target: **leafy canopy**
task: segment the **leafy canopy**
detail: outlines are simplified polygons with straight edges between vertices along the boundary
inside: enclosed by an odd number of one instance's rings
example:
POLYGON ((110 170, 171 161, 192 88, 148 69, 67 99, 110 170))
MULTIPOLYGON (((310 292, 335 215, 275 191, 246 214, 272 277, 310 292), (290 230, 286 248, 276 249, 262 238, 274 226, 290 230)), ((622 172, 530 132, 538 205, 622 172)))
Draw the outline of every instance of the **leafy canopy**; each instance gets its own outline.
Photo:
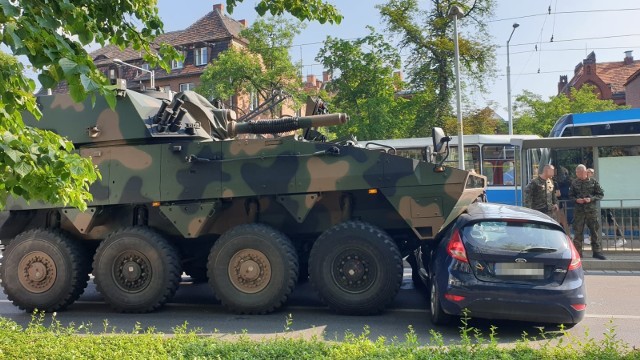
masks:
POLYGON ((375 32, 373 28, 369 28, 370 35, 351 41, 328 37, 316 58, 334 77, 326 89, 335 96, 330 100, 334 111, 346 112, 350 116, 350 120, 346 125, 335 128, 337 136, 343 137, 352 134, 361 140, 385 139, 409 136, 408 130, 411 124, 413 111, 407 99, 396 96, 397 91, 403 88, 402 80, 398 76, 394 76, 394 70, 400 67, 400 56, 397 49, 386 41, 384 36, 375 32))
MULTIPOLYGON (((115 106, 115 97, 105 77, 95 66, 91 58, 83 47, 91 43, 116 45, 122 48, 128 47, 140 52, 148 64, 170 70, 170 61, 182 57, 172 46, 154 43, 154 38, 163 32, 163 24, 158 15, 157 0, 0 0, 0 45, 5 45, 15 56, 24 56, 34 70, 40 73, 38 78, 44 88, 55 88, 59 82, 66 82, 73 100, 82 101, 89 95, 94 102, 97 96, 103 96, 111 106, 115 106)), ((0 51, 0 135, 3 139, 0 149, 0 209, 4 207, 9 196, 20 196, 27 200, 39 200, 86 209, 86 201, 93 200, 88 186, 100 176, 89 159, 83 159, 73 151, 73 146, 58 135, 44 131, 25 127, 20 113, 28 110, 38 119, 41 115, 33 95, 37 84, 24 76, 24 66, 13 57, 0 51)), ((260 14, 288 12, 300 19, 339 23, 342 18, 334 7, 321 0, 261 0, 255 8, 260 14)), ((244 0, 226 0, 230 10, 244 0)))
POLYGON ((409 88, 415 93, 419 92, 434 94, 435 96, 424 95, 425 100, 416 113, 416 120, 413 129, 413 133, 428 134, 431 126, 443 126, 445 119, 452 114, 451 103, 455 93, 453 23, 453 19, 448 17, 449 9, 456 4, 462 8, 464 15, 458 20, 460 61, 463 85, 467 84, 479 91, 485 91, 486 80, 491 78, 495 70, 495 49, 487 30, 487 24, 495 6, 495 0, 480 0, 468 1, 463 4, 457 0, 429 0, 427 7, 421 8, 419 0, 390 0, 385 3, 377 6, 389 32, 400 39, 400 50, 409 54, 404 66, 408 70, 409 88))
MULTIPOLYGON (((150 39, 162 32, 162 23, 158 17, 154 0, 125 1, 85 0, 70 1, 66 0, 44 2, 37 0, 0 0, 0 41, 15 55, 24 56, 34 69, 40 72, 39 79, 44 88, 54 88, 60 81, 65 81, 74 100, 81 101, 89 95, 95 100, 95 96, 105 96, 111 105, 115 105, 115 97, 102 73, 98 71, 83 46, 95 41, 103 46, 107 43, 131 47, 144 53, 149 63, 165 65, 177 53, 172 47, 164 46, 152 46, 150 39), (141 24, 141 30, 137 29, 136 24, 141 24)), ((5 206, 8 195, 22 196, 27 201, 37 199, 53 203, 86 208, 85 201, 92 199, 88 186, 99 177, 90 159, 85 159, 74 153, 72 144, 55 134, 42 130, 26 128, 22 121, 21 111, 29 111, 39 119, 41 115, 33 95, 36 86, 35 82, 25 77, 23 65, 12 56, 2 53, 0 64, 0 135, 4 139, 0 148, 0 208, 5 206)))
MULTIPOLYGON (((246 48, 232 48, 220 54, 216 61, 208 65, 201 77, 201 86, 196 90, 207 97, 226 99, 235 94, 241 93, 248 94, 254 92, 263 100, 268 98, 275 92, 284 91, 298 100, 301 96, 300 92, 302 86, 298 67, 292 62, 289 51, 295 37, 304 28, 304 24, 279 17, 270 17, 263 19, 259 19, 252 25, 242 31, 240 35, 249 41, 246 48)), ((276 116, 273 110, 271 116, 276 116)), ((244 109, 235 109, 241 112, 244 109)))
POLYGON ((616 104, 611 100, 603 100, 599 99, 594 86, 588 85, 584 85, 579 89, 571 88, 569 96, 563 93, 559 95, 550 97, 547 101, 543 100, 541 96, 525 90, 521 95, 517 96, 514 105, 514 132, 520 134, 536 134, 544 137, 548 136, 555 123, 561 116, 572 113, 580 113, 621 109, 626 108, 616 104))
MULTIPOLYGON (((489 106, 481 109, 474 109, 466 112, 463 117, 463 130, 465 134, 493 134, 508 133, 507 125, 509 125, 499 117, 497 115, 489 106)), ((459 125, 456 117, 448 117, 445 122, 444 129, 448 135, 458 135, 459 125)))
MULTIPOLYGON (((274 16, 283 15, 286 11, 300 20, 318 21, 322 24, 327 22, 339 24, 343 18, 335 7, 322 0, 261 0, 256 4, 255 9, 259 15, 263 16, 268 12, 274 16)), ((231 14, 236 5, 244 0, 227 0, 227 8, 231 14)))

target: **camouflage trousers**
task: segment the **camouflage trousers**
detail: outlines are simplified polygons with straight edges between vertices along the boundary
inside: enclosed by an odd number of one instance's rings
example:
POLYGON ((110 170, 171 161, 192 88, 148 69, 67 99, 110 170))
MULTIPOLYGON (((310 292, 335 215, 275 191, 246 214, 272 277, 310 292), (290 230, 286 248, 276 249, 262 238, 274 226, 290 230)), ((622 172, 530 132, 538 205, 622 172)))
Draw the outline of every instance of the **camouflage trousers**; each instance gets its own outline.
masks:
POLYGON ((573 243, 579 253, 582 255, 584 236, 584 230, 585 224, 588 228, 590 233, 591 246, 594 253, 602 252, 600 226, 597 211, 591 211, 586 212, 582 211, 575 211, 572 226, 573 224, 574 236, 573 243))

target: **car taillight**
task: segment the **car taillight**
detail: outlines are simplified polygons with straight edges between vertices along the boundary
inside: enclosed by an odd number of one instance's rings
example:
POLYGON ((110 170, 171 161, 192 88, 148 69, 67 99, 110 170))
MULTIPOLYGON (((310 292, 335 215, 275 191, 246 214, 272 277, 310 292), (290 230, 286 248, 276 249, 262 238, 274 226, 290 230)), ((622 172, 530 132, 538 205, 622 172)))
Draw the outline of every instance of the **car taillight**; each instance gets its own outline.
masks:
POLYGON ((577 311, 583 311, 585 310, 587 305, 585 304, 571 304, 571 307, 577 311))
POLYGON ((575 270, 581 267, 581 259, 579 254, 572 241, 569 237, 570 236, 566 236, 567 240, 568 240, 571 251, 571 260, 570 264, 568 268, 569 271, 574 270, 575 270))
POLYGON ((462 240, 460 236, 459 230, 455 230, 447 246, 447 253, 453 258, 462 262, 467 263, 469 262, 466 253, 462 240))
POLYGON ((450 301, 457 302, 463 301, 465 298, 466 297, 462 296, 450 294, 448 294, 448 293, 444 295, 445 298, 450 301))

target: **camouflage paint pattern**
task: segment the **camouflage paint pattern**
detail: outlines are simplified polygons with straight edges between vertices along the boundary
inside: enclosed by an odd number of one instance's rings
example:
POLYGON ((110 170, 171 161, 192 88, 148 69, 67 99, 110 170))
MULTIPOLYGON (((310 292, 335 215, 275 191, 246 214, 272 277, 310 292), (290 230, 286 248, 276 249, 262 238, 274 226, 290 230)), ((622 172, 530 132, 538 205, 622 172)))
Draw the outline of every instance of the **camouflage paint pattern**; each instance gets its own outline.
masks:
MULTIPOLYGON (((103 177, 90 188, 94 198, 87 213, 36 202, 25 204, 18 199, 8 205, 11 212, 36 211, 35 218, 62 209, 62 228, 84 239, 99 239, 127 222, 137 224, 133 217, 141 206, 145 209, 144 223, 176 238, 191 238, 220 235, 234 225, 258 221, 274 226, 292 238, 313 237, 339 222, 354 219, 370 222, 392 233, 412 234, 415 240, 431 240, 443 226, 484 193, 486 180, 482 177, 465 171, 445 167, 443 172, 435 172, 433 164, 350 145, 340 145, 328 142, 310 142, 295 136, 246 139, 220 138, 225 134, 247 131, 248 127, 234 122, 231 113, 213 108, 200 97, 190 92, 181 93, 186 111, 178 125, 170 130, 171 119, 162 129, 161 100, 127 90, 118 100, 115 110, 111 110, 102 98, 92 107, 90 101, 77 105, 66 95, 45 96, 37 99, 44 116, 40 122, 25 115, 27 125, 44 128, 65 136, 74 143, 82 156, 91 157, 103 177)), ((319 126, 344 122, 345 116, 323 115, 299 118, 297 127, 319 126)), ((39 222, 24 224, 24 231, 39 222)))
MULTIPOLYGON (((101 234, 111 227, 108 213, 140 205, 150 209, 154 203, 159 204, 158 216, 150 216, 150 224, 168 233, 185 238, 192 238, 207 234, 218 235, 232 224, 270 220, 275 227, 287 232, 283 224, 294 223, 304 226, 293 227, 292 238, 298 230, 310 235, 320 233, 330 226, 350 218, 358 218, 385 228, 390 224, 390 231, 402 231, 400 223, 420 240, 431 239, 447 221, 453 218, 484 192, 484 179, 468 172, 450 168, 435 173, 433 164, 354 146, 339 145, 328 142, 308 142, 295 136, 247 139, 221 139, 215 134, 226 134, 225 126, 232 132, 247 128, 234 125, 229 114, 201 105, 205 102, 187 91, 184 108, 189 108, 178 129, 160 131, 160 100, 128 90, 125 96, 119 97, 115 110, 111 110, 103 99, 98 99, 94 108, 89 102, 76 104, 66 94, 38 98, 44 116, 40 123, 26 116, 26 124, 47 129, 66 136, 76 145, 80 154, 91 158, 102 174, 102 179, 92 185, 93 201, 87 215, 72 209, 64 209, 63 216, 74 228, 74 232, 90 237, 95 222, 102 224, 101 234), (254 214, 249 216, 248 198, 253 202, 254 214), (468 186, 470 176, 481 186, 468 186), (97 221, 93 215, 97 211, 106 214, 97 221), (335 192, 335 197, 326 196, 335 192)), ((38 203, 25 204, 16 201, 9 210, 56 209, 54 205, 38 203)), ((313 117, 299 119, 304 126, 317 125, 313 117)))

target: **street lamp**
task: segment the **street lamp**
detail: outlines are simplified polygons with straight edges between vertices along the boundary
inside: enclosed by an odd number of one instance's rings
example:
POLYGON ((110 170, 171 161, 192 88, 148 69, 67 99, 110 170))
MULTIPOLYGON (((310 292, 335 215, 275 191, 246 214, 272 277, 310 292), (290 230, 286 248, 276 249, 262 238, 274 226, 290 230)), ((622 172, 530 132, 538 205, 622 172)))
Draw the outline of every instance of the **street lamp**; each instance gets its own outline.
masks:
POLYGON ((151 88, 155 90, 155 74, 154 70, 150 70, 139 67, 125 62, 115 57, 112 61, 121 65, 125 65, 142 71, 144 72, 148 72, 150 75, 150 84, 151 88))
POLYGON ((515 23, 512 25, 513 29, 506 44, 507 44, 507 81, 508 103, 508 115, 509 131, 509 135, 513 135, 513 130, 512 107, 511 87, 510 76, 510 65, 509 48, 509 44, 515 30, 519 27, 519 23, 515 23))
POLYGON ((463 124, 461 110, 460 70, 459 67, 459 52, 458 33, 457 20, 464 14, 459 6, 452 6, 449 11, 448 16, 453 19, 454 29, 455 66, 456 84, 456 97, 457 117, 459 126, 458 135, 458 157, 459 163, 458 167, 462 170, 465 170, 464 155, 463 124))

